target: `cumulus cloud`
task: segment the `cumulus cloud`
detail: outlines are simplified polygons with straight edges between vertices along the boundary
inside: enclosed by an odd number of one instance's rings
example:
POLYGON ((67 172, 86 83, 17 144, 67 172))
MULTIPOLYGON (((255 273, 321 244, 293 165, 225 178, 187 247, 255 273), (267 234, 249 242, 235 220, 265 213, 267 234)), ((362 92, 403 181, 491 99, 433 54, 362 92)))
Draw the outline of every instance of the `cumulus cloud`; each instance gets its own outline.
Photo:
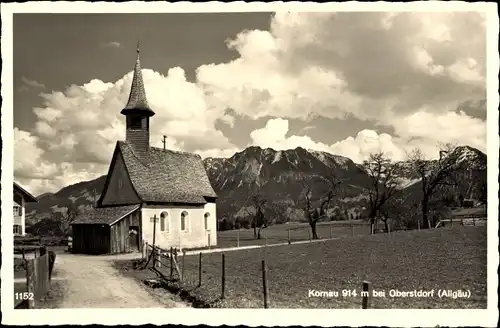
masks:
POLYGON ((228 63, 204 65, 198 68, 197 77, 202 85, 215 96, 214 106, 227 106, 240 113, 256 118, 268 116, 299 118, 305 118, 312 112, 331 118, 342 118, 344 113, 353 114, 357 117, 384 120, 389 117, 416 112, 424 105, 434 112, 444 112, 444 106, 455 106, 469 99, 482 99, 485 95, 485 27, 482 23, 484 19, 479 13, 403 13, 364 12, 350 13, 292 13, 276 13, 269 31, 251 30, 242 32, 228 42, 228 46, 239 54, 238 58, 228 63))
MULTIPOLYGON (((220 121, 230 128, 235 126, 235 118, 243 117, 253 119, 273 117, 265 126, 252 132, 249 136, 252 144, 279 149, 292 149, 298 146, 341 154, 360 162, 371 152, 381 150, 400 160, 408 147, 420 147, 431 157, 435 157, 436 141, 446 141, 470 145, 485 150, 486 129, 484 120, 470 116, 483 112, 485 93, 485 15, 472 12, 410 13, 357 12, 353 13, 292 13, 276 13, 271 22, 269 31, 246 30, 227 40, 227 47, 238 55, 230 62, 201 65, 196 71, 196 82, 187 81, 185 71, 180 67, 171 68, 166 75, 147 69, 142 70, 149 103, 156 113, 151 122, 151 144, 161 147, 162 135, 168 135, 168 148, 196 152, 203 156, 226 157, 239 150, 215 125, 220 121), (352 132, 352 136, 346 139, 318 142, 305 135, 297 135, 289 130, 288 119, 302 119, 306 121, 318 116, 336 119, 348 117, 371 120, 393 128, 395 134, 378 133, 375 128, 352 132)), ((115 142, 125 136, 124 118, 118 113, 126 103, 132 76, 131 71, 117 81, 106 82, 95 79, 84 85, 71 85, 67 89, 42 94, 43 105, 34 109, 37 121, 31 134, 18 131, 16 150, 29 147, 35 156, 16 162, 16 174, 25 176, 30 171, 38 177, 35 183, 41 188, 71 183, 74 179, 85 179, 106 173, 115 142)), ((119 42, 109 42, 109 46, 120 47, 119 42)))

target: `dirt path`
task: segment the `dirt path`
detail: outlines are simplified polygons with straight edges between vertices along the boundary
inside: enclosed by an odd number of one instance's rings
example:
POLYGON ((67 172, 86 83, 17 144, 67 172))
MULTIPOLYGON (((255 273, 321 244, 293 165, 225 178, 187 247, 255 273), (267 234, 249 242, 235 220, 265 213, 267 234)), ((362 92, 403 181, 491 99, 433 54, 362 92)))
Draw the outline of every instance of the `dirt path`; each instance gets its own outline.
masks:
POLYGON ((163 297, 160 299, 151 295, 142 285, 131 278, 122 276, 112 265, 112 259, 124 259, 127 257, 138 257, 133 254, 128 255, 110 256, 84 256, 69 254, 57 254, 53 275, 57 280, 62 282, 64 296, 58 307, 61 308, 160 308, 187 307, 184 303, 177 302, 171 299, 163 297))

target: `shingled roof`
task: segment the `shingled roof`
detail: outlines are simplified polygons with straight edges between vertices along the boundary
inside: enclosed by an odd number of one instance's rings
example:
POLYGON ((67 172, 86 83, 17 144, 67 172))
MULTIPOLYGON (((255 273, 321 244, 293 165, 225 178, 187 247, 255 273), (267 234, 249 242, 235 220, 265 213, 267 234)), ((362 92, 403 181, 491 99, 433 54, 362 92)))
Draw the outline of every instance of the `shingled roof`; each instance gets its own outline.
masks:
POLYGON ((96 208, 92 208, 85 211, 79 213, 72 223, 73 224, 103 224, 110 225, 115 222, 130 214, 136 210, 140 208, 140 205, 129 205, 127 206, 108 207, 96 208))
POLYGON ((150 147, 146 153, 138 157, 134 151, 134 146, 127 142, 117 141, 117 150, 121 152, 128 175, 138 196, 143 202, 176 203, 203 204, 207 202, 206 198, 218 198, 212 187, 200 156, 196 154, 152 147, 150 147))

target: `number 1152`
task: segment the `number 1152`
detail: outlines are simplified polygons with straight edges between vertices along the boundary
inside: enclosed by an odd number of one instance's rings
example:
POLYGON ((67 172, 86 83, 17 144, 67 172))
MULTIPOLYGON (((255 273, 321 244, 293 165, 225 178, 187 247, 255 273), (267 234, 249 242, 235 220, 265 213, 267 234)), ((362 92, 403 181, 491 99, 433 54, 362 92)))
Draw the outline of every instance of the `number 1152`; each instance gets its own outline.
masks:
POLYGON ((30 292, 16 292, 15 295, 14 294, 16 300, 33 300, 34 298, 34 294, 30 292))

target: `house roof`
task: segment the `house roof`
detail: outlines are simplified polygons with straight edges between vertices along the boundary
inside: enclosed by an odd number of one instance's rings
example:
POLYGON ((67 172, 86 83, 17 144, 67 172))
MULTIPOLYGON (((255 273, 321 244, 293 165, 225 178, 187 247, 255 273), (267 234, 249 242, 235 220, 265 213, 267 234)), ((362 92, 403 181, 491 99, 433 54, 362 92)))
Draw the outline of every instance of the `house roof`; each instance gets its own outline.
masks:
POLYGON ((25 202, 38 202, 37 198, 31 194, 14 181, 14 190, 20 192, 23 196, 25 200, 25 202))
POLYGON ((147 152, 139 157, 135 154, 132 144, 122 141, 118 141, 117 146, 123 157, 126 169, 136 192, 140 199, 144 202, 156 202, 179 203, 204 204, 207 202, 205 197, 216 198, 217 196, 212 187, 202 161, 201 156, 195 154, 164 149, 154 147, 150 147, 147 152))
POLYGON ((132 213, 136 210, 140 208, 140 205, 128 205, 126 206, 103 207, 99 208, 91 208, 79 213, 75 219, 73 220, 72 224, 101 224, 110 225, 128 215, 132 213))

